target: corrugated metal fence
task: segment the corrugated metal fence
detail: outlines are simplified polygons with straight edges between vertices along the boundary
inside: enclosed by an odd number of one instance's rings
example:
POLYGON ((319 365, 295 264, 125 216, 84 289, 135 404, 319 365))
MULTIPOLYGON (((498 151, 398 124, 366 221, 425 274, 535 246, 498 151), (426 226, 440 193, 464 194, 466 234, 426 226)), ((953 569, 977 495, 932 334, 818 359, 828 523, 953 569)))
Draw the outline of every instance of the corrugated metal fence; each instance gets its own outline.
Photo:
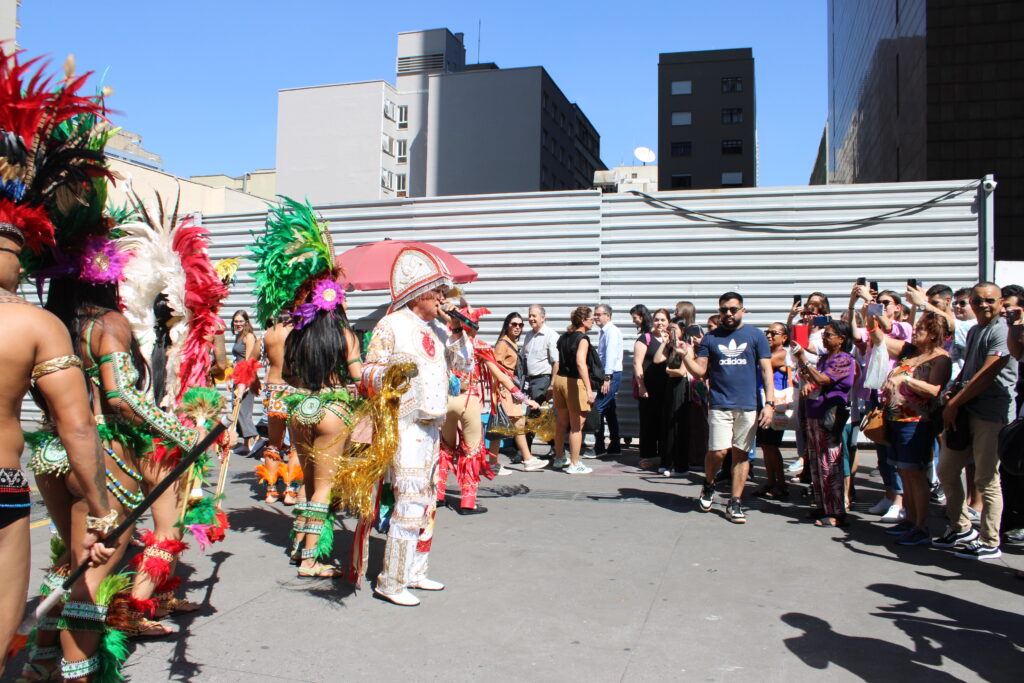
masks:
MULTIPOLYGON (((549 324, 556 330, 565 328, 570 310, 580 304, 609 303, 628 340, 633 338, 628 309, 636 303, 671 309, 679 299, 695 303, 702 323, 717 307, 717 297, 726 290, 740 291, 746 299, 749 323, 760 326, 785 318, 795 294, 824 291, 836 310, 844 308, 853 280, 862 275, 900 293, 908 277, 915 277, 930 285, 940 281, 955 287, 972 283, 988 269, 991 196, 979 190, 978 180, 864 185, 840 185, 664 192, 645 197, 584 191, 406 199, 317 207, 331 226, 338 254, 355 245, 386 238, 426 241, 450 251, 479 272, 479 279, 465 288, 468 300, 493 312, 481 324, 481 335, 492 343, 506 314, 515 310, 525 317, 531 303, 546 306, 549 324)), ((254 232, 262 230, 263 214, 202 217, 211 232, 213 258, 245 256, 254 232)), ((348 315, 359 329, 369 329, 387 306, 387 292, 351 292, 348 315)), ((227 320, 236 309, 254 310, 251 262, 243 261, 234 291, 223 311, 227 320)), ((630 396, 631 345, 627 343, 626 375, 619 403, 624 435, 636 433, 635 403, 630 396)))

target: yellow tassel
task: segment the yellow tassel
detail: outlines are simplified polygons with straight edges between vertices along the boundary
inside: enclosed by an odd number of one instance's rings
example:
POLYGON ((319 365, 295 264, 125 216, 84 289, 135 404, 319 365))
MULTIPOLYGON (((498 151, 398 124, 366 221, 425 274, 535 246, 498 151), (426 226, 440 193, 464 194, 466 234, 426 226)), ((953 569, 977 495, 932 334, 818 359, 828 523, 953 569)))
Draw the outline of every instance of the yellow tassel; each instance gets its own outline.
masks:
POLYGON ((368 417, 373 423, 373 437, 370 444, 352 443, 338 459, 337 468, 332 487, 332 500, 349 513, 365 519, 371 518, 375 511, 373 494, 377 484, 385 474, 398 449, 398 411, 402 396, 408 388, 408 378, 415 370, 415 363, 405 362, 390 365, 385 372, 381 390, 376 396, 367 400, 353 416, 352 425, 368 417))

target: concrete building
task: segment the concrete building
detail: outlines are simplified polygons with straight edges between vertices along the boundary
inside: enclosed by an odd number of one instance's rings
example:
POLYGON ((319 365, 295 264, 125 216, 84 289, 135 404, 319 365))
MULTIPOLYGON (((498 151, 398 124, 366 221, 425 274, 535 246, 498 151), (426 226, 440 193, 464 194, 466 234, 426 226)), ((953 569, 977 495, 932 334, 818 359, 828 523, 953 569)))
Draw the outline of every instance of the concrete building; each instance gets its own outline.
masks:
POLYGON ((658 191, 658 165, 620 166, 607 170, 599 170, 594 173, 593 187, 607 194, 612 193, 625 193, 633 190, 648 193, 658 191))
POLYGON ((266 211, 267 201, 263 198, 227 187, 214 187, 175 176, 147 165, 143 165, 108 156, 109 168, 117 174, 117 180, 109 185, 108 201, 116 206, 129 203, 128 188, 132 189, 136 195, 150 207, 155 208, 155 195, 159 194, 163 202, 173 204, 178 197, 180 214, 199 213, 206 215, 253 213, 266 211))
POLYGON ((234 177, 221 174, 190 176, 189 181, 215 188, 225 188, 251 195, 270 201, 276 201, 276 169, 260 169, 234 177))
POLYGON ((991 172, 999 183, 995 193, 995 250, 998 259, 1024 260, 1024 111, 1024 3, 1011 0, 876 0, 856 2, 829 0, 829 90, 827 142, 811 177, 831 183, 862 183, 979 178, 991 172))
POLYGON ((277 191, 284 195, 308 196, 315 204, 408 197, 591 188, 594 170, 605 168, 600 161, 599 136, 580 108, 570 102, 542 67, 502 69, 492 63, 466 65, 463 36, 444 29, 399 33, 395 84, 375 81, 282 90, 279 94, 277 151, 277 191))
POLYGON ((19 48, 16 40, 17 29, 21 27, 18 20, 18 8, 20 5, 20 0, 0 0, 0 41, 3 41, 3 51, 7 54, 11 54, 19 48))
POLYGON ((695 188, 748 187, 757 186, 757 152, 754 59, 750 48, 667 53, 660 54, 658 72, 658 183, 661 190, 695 188))
POLYGON ((119 159, 123 161, 155 170, 160 170, 164 167, 161 155, 145 150, 142 145, 142 135, 128 131, 122 128, 116 131, 108 141, 104 151, 108 157, 119 159))

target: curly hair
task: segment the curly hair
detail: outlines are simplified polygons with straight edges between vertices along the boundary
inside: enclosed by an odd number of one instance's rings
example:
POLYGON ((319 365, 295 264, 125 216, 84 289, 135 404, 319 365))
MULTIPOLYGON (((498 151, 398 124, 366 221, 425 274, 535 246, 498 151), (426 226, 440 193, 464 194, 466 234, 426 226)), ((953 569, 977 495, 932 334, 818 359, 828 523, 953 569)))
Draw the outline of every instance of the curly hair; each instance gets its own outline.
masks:
POLYGON ((570 325, 567 330, 572 331, 582 326, 584 321, 592 314, 592 309, 587 306, 579 306, 573 310, 570 316, 570 325))
POLYGON ((946 339, 952 335, 948 321, 945 316, 930 311, 922 314, 917 323, 928 335, 936 346, 942 346, 946 339))

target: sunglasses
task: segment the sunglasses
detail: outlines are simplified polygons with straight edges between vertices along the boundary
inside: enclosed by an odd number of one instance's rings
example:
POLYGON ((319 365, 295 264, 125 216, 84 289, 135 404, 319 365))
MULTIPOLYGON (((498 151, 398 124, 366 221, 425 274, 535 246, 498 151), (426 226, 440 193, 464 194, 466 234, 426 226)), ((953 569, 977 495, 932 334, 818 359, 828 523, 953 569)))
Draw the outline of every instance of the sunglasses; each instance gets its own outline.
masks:
POLYGON ((785 333, 777 331, 767 330, 765 331, 766 336, 783 336, 785 333))
POLYGON ((993 298, 989 298, 973 297, 970 301, 973 306, 979 306, 983 303, 986 303, 990 305, 995 305, 999 299, 993 298))
POLYGON ((744 309, 740 307, 721 307, 717 310, 719 310, 720 314, 725 315, 730 314, 734 315, 744 309))
POLYGON ((825 339, 836 337, 840 337, 843 335, 839 335, 828 331, 826 331, 822 333, 822 338, 825 339))
POLYGON ((508 327, 523 327, 523 322, 510 322, 508 327))
POLYGON ((966 300, 957 300, 954 305, 958 307, 967 307, 970 303, 966 300))
POLYGON ((885 300, 879 300, 878 304, 879 303, 884 306, 895 305, 896 301, 889 299, 885 300))

